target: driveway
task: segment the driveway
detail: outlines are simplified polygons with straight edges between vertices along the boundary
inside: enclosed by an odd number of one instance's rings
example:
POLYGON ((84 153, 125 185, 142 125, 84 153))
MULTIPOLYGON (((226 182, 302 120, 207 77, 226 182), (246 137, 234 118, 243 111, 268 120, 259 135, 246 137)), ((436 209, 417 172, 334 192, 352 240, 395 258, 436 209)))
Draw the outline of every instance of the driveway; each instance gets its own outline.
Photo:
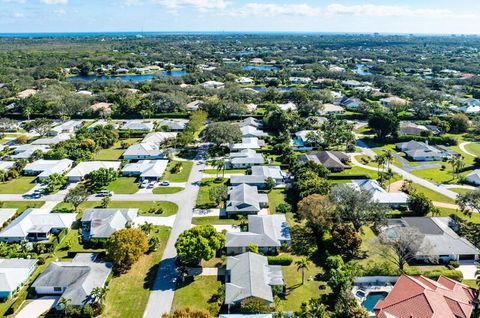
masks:
POLYGON ((36 299, 28 303, 21 311, 16 314, 15 318, 36 318, 40 316, 52 307, 58 300, 61 296, 45 296, 38 299, 36 299))
POLYGON ((460 261, 460 266, 456 269, 462 272, 464 279, 476 279, 476 275, 475 274, 477 270, 477 267, 474 261, 471 261, 464 260, 460 261))
POLYGON ((237 225, 228 224, 224 224, 222 225, 213 225, 215 229, 219 232, 221 232, 225 230, 227 232, 241 232, 241 228, 237 225))

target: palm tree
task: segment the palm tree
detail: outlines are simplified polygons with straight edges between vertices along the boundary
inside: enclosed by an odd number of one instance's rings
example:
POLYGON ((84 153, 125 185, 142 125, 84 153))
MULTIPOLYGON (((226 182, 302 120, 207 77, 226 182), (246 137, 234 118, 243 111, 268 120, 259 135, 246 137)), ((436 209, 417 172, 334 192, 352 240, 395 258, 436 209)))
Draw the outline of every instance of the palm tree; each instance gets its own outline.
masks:
POLYGON ((71 302, 71 301, 72 300, 67 298, 61 297, 58 302, 58 305, 60 305, 60 307, 63 307, 64 313, 65 316, 67 313, 67 308, 71 302))
POLYGON ((304 273, 306 268, 308 271, 311 262, 308 258, 304 257, 303 257, 295 262, 296 266, 297 264, 297 271, 301 270, 302 272, 302 286, 304 283, 304 273))
POLYGON ((108 289, 108 287, 96 287, 92 289, 91 296, 93 296, 98 304, 102 304, 104 301, 105 300, 108 289))
POLYGON ((380 173, 380 166, 384 166, 385 164, 385 155, 383 154, 379 154, 381 155, 377 155, 374 160, 375 162, 376 164, 377 162, 378 168, 377 172, 380 173))
POLYGON ((154 229, 154 225, 152 223, 146 222, 140 227, 143 232, 148 236, 150 235, 150 234, 153 230, 154 229))
POLYGON ((8 179, 8 171, 6 170, 2 170, 4 169, 0 170, 0 182, 6 182, 8 179))
POLYGON ((387 167, 387 170, 391 169, 390 168, 390 164, 392 163, 394 156, 393 158, 393 154, 390 150, 386 150, 384 153, 384 157, 385 163, 387 167))
POLYGON ((458 157, 452 157, 447 160, 447 161, 452 167, 452 173, 454 174, 455 178, 459 179, 459 177, 461 170, 465 167, 465 163, 463 162, 462 158, 458 157))

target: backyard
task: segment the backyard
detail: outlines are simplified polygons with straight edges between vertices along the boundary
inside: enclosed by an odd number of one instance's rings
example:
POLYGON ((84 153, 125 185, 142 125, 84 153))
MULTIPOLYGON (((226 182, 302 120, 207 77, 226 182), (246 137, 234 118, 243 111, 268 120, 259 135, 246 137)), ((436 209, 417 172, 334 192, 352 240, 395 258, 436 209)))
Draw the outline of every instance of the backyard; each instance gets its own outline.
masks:
MULTIPOLYGON (((164 216, 170 216, 176 214, 178 210, 178 206, 174 202, 161 201, 157 202, 145 201, 109 201, 108 208, 139 208, 139 215, 164 216), (164 212, 160 214, 152 213, 148 213, 152 209, 159 209, 160 207, 164 212)), ((82 211, 89 208, 99 208, 101 203, 100 201, 87 201, 80 204, 78 210, 82 211)), ((54 209, 54 211, 60 212, 62 211, 67 212, 73 210, 73 206, 69 203, 62 202, 57 205, 54 209)))
POLYGON ((215 276, 190 276, 186 278, 184 283, 178 283, 173 302, 173 308, 187 307, 188 306, 199 308, 208 309, 209 302, 213 295, 215 295, 222 283, 221 277, 215 276))
POLYGON ((206 178, 201 180, 201 182, 200 187, 197 199, 196 206, 198 208, 206 209, 210 208, 214 208, 216 207, 216 203, 211 200, 209 194, 210 189, 211 189, 215 187, 224 185, 229 181, 226 178, 222 179, 206 178))
POLYGON ((33 188, 36 184, 34 181, 37 178, 34 176, 20 176, 16 178, 6 182, 0 182, 0 193, 5 194, 22 194, 27 192, 33 188))
POLYGON ((129 138, 127 139, 122 139, 118 141, 111 147, 107 149, 103 149, 99 151, 95 154, 95 160, 119 160, 124 152, 125 152, 126 148, 122 148, 121 143, 126 142, 129 146, 140 141, 142 139, 140 138, 129 138))
POLYGON ((115 194, 132 194, 138 192, 139 188, 138 183, 135 182, 137 178, 133 177, 118 177, 117 179, 110 183, 107 187, 107 189, 111 191, 115 194))
POLYGON ((162 179, 171 182, 187 182, 193 165, 193 162, 189 161, 171 161, 168 165, 164 175, 162 179), (182 166, 181 170, 179 172, 175 173, 173 171, 174 165, 179 162, 180 162, 182 166))

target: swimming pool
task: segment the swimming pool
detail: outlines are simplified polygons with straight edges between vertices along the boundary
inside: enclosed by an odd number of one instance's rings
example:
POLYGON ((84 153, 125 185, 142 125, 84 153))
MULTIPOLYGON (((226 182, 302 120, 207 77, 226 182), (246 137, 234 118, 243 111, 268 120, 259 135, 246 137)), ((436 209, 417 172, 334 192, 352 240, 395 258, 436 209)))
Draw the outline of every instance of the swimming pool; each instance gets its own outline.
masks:
POLYGON ((388 294, 387 292, 369 292, 366 297, 364 301, 363 300, 362 305, 368 312, 373 312, 375 306, 379 301, 384 299, 388 294))

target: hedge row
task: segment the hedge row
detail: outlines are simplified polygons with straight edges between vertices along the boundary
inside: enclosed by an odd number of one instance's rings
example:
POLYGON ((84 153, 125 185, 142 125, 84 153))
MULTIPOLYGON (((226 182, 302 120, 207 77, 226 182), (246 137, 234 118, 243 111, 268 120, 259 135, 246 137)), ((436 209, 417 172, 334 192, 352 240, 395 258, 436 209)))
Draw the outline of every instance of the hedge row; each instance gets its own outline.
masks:
POLYGON ((280 255, 278 256, 268 256, 268 261, 269 265, 279 265, 286 266, 290 265, 293 261, 293 258, 290 256, 284 255, 280 255))

